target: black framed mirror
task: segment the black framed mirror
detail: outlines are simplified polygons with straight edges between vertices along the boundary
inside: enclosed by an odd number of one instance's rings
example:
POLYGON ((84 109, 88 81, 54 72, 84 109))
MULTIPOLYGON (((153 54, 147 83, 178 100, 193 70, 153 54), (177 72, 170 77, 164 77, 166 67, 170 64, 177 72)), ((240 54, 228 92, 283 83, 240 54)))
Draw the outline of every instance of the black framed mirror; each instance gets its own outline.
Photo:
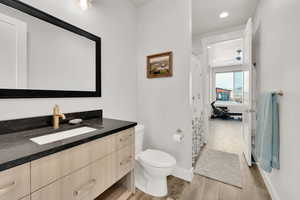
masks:
POLYGON ((95 35, 33 7, 17 0, 0 0, 0 98, 52 98, 75 97, 101 97, 101 38, 95 35))

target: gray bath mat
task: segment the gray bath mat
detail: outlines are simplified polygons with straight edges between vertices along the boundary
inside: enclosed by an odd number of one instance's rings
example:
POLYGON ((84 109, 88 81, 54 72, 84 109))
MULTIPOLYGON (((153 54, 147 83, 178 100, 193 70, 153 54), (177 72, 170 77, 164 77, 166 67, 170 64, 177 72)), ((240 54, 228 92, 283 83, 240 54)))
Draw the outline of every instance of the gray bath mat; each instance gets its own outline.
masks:
POLYGON ((204 149, 199 158, 197 162, 196 167, 194 172, 200 175, 228 184, 241 188, 242 188, 241 172, 240 165, 239 155, 208 149, 204 149))

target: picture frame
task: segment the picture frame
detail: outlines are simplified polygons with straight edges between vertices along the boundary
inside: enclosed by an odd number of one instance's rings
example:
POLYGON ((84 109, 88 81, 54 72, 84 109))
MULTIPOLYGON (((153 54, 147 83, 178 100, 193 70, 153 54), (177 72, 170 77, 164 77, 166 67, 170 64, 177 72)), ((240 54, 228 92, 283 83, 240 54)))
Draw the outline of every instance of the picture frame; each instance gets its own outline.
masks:
POLYGON ((166 52, 147 56, 147 78, 157 78, 172 77, 173 75, 173 52, 169 51, 171 52, 166 52))

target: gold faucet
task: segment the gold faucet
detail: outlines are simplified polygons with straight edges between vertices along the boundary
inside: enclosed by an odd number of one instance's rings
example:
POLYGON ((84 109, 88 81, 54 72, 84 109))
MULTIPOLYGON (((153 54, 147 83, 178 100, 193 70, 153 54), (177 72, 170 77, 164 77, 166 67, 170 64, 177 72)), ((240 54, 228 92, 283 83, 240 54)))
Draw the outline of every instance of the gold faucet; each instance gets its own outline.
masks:
POLYGON ((58 105, 55 105, 53 109, 53 127, 54 129, 58 129, 59 127, 59 120, 60 118, 65 119, 66 119, 65 115, 61 113, 58 105))

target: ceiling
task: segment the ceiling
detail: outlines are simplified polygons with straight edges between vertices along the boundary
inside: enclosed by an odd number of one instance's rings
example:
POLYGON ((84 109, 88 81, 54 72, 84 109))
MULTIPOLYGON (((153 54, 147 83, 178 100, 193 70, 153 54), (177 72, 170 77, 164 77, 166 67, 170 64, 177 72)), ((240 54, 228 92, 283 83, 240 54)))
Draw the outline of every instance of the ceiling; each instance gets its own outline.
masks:
POLYGON ((139 6, 143 4, 147 1, 150 1, 148 0, 130 0, 137 6, 139 6))
MULTIPOLYGON (((192 15, 193 35, 201 35, 213 32, 218 32, 224 30, 230 29, 236 27, 246 24, 247 21, 254 13, 259 0, 192 0, 192 9, 193 13, 192 15), (225 11, 229 13, 229 17, 222 19, 219 18, 219 14, 225 11)), ((140 6, 151 0, 131 0, 136 6, 140 6)))
POLYGON ((192 8, 193 12, 192 18, 193 22, 193 35, 200 35, 212 32, 223 31, 221 30, 227 29, 245 24, 250 17, 254 14, 257 4, 259 0, 192 0, 193 2, 192 8), (224 19, 219 19, 219 14, 224 11, 229 12, 229 17, 224 19))

